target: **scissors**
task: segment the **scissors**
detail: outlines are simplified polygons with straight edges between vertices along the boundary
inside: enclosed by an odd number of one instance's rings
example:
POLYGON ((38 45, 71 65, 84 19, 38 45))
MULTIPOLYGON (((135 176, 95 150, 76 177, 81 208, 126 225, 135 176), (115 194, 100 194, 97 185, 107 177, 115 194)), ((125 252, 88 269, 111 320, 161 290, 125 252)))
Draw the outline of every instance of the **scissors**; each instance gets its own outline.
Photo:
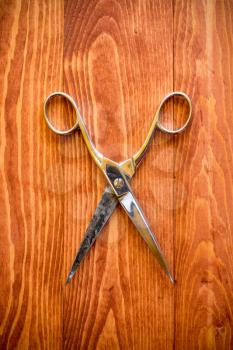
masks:
POLYGON ((66 93, 62 92, 55 92, 49 95, 45 101, 44 106, 44 114, 45 120, 50 129, 57 134, 62 135, 68 135, 80 129, 89 152, 107 180, 108 184, 104 190, 102 197, 86 231, 85 235, 75 258, 67 279, 65 284, 68 284, 93 244, 115 209, 118 203, 122 206, 128 216, 158 261, 160 265, 169 278, 172 283, 174 283, 174 278, 168 267, 166 260, 158 242, 150 227, 145 215, 142 210, 134 194, 130 184, 132 178, 145 155, 151 142, 156 129, 169 134, 177 134, 183 132, 190 123, 192 114, 192 107, 190 99, 185 93, 177 91, 166 95, 161 102, 156 112, 147 136, 144 142, 140 148, 131 158, 119 163, 107 158, 98 151, 93 144, 78 107, 74 99, 66 93), (48 113, 48 106, 52 99, 58 96, 60 96, 68 100, 74 109, 76 118, 74 124, 70 129, 62 130, 55 127, 51 122, 48 113), (184 124, 179 129, 170 129, 161 123, 161 111, 165 103, 173 97, 179 97, 185 100, 188 105, 188 116, 184 124))

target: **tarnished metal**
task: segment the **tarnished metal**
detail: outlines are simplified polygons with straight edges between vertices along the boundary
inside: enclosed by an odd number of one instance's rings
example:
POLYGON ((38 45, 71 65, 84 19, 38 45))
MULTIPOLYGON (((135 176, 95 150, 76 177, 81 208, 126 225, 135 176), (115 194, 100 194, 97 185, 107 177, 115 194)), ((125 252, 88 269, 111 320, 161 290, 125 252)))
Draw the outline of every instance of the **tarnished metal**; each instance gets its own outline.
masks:
POLYGON ((81 244, 74 261, 70 272, 67 279, 66 283, 69 283, 74 274, 95 241, 97 237, 115 209, 118 203, 118 199, 113 193, 110 187, 108 185, 104 191, 102 197, 92 218, 86 231, 85 236, 81 244))
POLYGON ((73 132, 77 129, 81 130, 84 140, 91 155, 105 176, 110 186, 110 190, 105 191, 101 201, 91 222, 87 230, 86 234, 67 280, 69 282, 77 268, 95 240, 101 230, 111 215, 116 206, 117 202, 119 201, 134 224, 158 260, 163 269, 167 274, 172 282, 174 281, 158 243, 153 234, 142 211, 133 195, 128 180, 132 178, 137 167, 143 159, 150 144, 156 128, 166 133, 172 134, 176 134, 184 131, 189 124, 191 119, 192 111, 191 101, 187 95, 182 92, 173 92, 167 95, 162 101, 159 106, 147 136, 143 144, 140 148, 138 152, 129 159, 121 163, 117 163, 103 156, 95 147, 92 142, 81 115, 77 106, 73 98, 64 92, 55 92, 48 96, 45 102, 44 109, 45 120, 52 131, 60 135, 67 135, 73 132), (180 96, 188 103, 189 111, 188 118, 181 128, 173 130, 167 128, 160 122, 160 113, 163 106, 166 101, 175 96, 180 96), (51 122, 48 115, 48 105, 53 97, 54 98, 57 96, 62 96, 70 102, 76 113, 76 120, 72 128, 65 130, 61 130, 55 127, 51 122))
POLYGON ((113 184, 115 188, 120 189, 124 186, 124 182, 123 179, 119 178, 117 178, 115 179, 113 184))

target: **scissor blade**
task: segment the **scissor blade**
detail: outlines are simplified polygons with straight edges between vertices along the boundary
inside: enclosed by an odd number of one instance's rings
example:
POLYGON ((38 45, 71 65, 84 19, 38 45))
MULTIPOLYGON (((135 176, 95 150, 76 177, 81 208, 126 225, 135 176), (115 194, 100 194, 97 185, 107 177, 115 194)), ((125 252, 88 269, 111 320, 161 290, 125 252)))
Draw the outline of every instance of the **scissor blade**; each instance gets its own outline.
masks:
POLYGON ((128 192, 127 194, 119 198, 118 199, 120 203, 139 232, 157 259, 162 268, 168 276, 173 284, 174 282, 174 278, 169 270, 168 265, 163 254, 159 244, 157 240, 153 234, 145 217, 137 201, 131 192, 128 192))
POLYGON ((118 200, 111 190, 111 189, 108 185, 104 191, 102 197, 86 231, 85 236, 81 244, 74 261, 66 282, 67 285, 72 278, 76 271, 79 266, 86 255, 95 241, 102 229, 105 225, 118 204, 118 200))

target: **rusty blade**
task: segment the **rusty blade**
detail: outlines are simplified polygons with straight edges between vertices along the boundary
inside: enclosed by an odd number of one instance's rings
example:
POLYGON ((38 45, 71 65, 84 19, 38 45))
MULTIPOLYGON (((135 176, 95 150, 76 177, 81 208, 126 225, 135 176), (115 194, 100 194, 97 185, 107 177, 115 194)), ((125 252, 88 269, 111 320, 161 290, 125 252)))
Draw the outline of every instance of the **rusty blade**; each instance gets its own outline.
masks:
POLYGON ((70 282, 77 269, 80 265, 83 260, 103 228, 109 219, 111 215, 115 209, 118 203, 118 199, 117 198, 109 186, 106 186, 101 199, 86 231, 85 236, 76 255, 75 259, 72 266, 66 281, 66 285, 70 282))

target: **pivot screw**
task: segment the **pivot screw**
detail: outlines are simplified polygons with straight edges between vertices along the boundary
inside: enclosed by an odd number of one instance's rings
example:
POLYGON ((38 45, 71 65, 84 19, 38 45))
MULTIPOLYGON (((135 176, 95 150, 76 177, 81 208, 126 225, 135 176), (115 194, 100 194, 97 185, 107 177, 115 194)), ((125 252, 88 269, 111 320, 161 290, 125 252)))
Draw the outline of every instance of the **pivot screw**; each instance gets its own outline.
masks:
POLYGON ((113 183, 115 188, 120 189, 124 186, 124 180, 121 178, 116 178, 113 183))

